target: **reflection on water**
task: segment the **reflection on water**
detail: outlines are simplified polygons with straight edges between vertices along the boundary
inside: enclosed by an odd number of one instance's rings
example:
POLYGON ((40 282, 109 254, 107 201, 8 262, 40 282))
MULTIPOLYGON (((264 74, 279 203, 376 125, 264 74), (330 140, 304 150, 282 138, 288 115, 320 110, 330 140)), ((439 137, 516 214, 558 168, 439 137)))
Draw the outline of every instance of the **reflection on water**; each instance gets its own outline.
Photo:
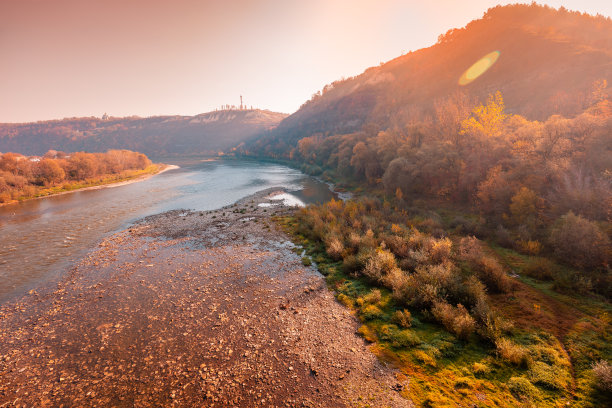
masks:
POLYGON ((201 210, 209 210, 228 205, 246 196, 270 187, 285 187, 305 203, 323 202, 333 197, 326 185, 295 170, 281 165, 248 161, 204 161, 191 159, 179 161, 165 161, 182 167, 156 176, 141 182, 110 188, 77 192, 0 207, 0 301, 5 301, 47 281, 55 279, 88 249, 95 245, 103 236, 122 228, 139 218, 164 211, 183 208, 201 210))

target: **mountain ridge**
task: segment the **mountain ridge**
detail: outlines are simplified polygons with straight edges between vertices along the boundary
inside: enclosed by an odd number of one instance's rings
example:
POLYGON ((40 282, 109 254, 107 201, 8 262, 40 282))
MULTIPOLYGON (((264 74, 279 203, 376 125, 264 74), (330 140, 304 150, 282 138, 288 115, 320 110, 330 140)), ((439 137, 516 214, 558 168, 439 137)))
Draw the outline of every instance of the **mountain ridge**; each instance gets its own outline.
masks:
POLYGON ((0 123, 0 151, 13 151, 29 155, 41 155, 50 149, 69 151, 104 151, 110 149, 128 149, 142 152, 148 155, 184 155, 215 154, 232 146, 246 141, 262 132, 272 129, 287 115, 267 110, 254 109, 244 110, 233 109, 207 112, 192 116, 172 115, 144 117, 133 116, 120 118, 110 117, 99 118, 95 117, 70 118, 26 123, 0 123))
POLYGON ((471 22, 462 28, 450 30, 440 36, 436 44, 403 55, 378 66, 368 68, 362 74, 327 85, 295 112, 282 121, 272 134, 274 138, 292 141, 318 133, 325 134, 351 133, 360 130, 365 123, 375 123, 382 129, 389 126, 395 121, 405 122, 416 116, 420 117, 432 114, 436 101, 460 92, 482 101, 495 92, 502 91, 508 112, 520 114, 528 118, 542 120, 553 114, 575 115, 587 108, 594 81, 602 80, 612 81, 612 19, 601 16, 594 16, 545 6, 519 4, 491 8, 479 19, 471 22), (474 63, 491 51, 500 51, 499 61, 474 82, 466 86, 458 85, 459 76, 474 63))

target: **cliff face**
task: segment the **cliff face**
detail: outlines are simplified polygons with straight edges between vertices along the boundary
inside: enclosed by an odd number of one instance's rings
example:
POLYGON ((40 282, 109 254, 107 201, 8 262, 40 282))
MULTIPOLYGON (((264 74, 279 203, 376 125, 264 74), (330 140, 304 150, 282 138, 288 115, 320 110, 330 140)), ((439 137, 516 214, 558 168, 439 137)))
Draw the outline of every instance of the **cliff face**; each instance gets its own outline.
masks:
POLYGON ((450 30, 433 46, 404 55, 382 65, 368 69, 361 75, 331 84, 283 121, 273 133, 280 139, 294 140, 317 133, 328 134, 354 132, 367 123, 374 123, 383 128, 396 121, 405 121, 412 116, 430 114, 435 101, 461 91, 484 102, 490 93, 502 91, 508 112, 520 114, 531 119, 544 119, 553 114, 571 116, 583 110, 589 100, 595 81, 606 79, 610 84, 612 77, 612 23, 610 19, 534 5, 512 5, 490 9, 481 19, 473 21, 464 28, 450 30), (499 51, 499 59, 485 74, 466 86, 459 85, 459 78, 472 64, 493 51, 499 51))
POLYGON ((13 151, 28 155, 40 155, 51 149, 67 151, 105 151, 109 149, 128 149, 142 152, 148 155, 181 155, 212 154, 248 140, 275 127, 287 115, 280 113, 261 110, 227 110, 206 113, 194 116, 162 116, 146 118, 135 117, 102 119, 93 117, 89 118, 78 118, 22 124, 0 124, 0 152, 13 151))

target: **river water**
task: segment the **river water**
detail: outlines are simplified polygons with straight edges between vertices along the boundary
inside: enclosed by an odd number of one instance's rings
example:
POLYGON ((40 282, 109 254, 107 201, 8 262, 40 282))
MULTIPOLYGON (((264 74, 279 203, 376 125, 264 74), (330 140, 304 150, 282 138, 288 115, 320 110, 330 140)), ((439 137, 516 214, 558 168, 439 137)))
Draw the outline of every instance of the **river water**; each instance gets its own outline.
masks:
POLYGON ((141 217, 175 209, 211 210, 219 208, 262 190, 273 187, 284 187, 305 204, 329 201, 333 196, 327 185, 286 166, 253 161, 246 161, 189 159, 173 160, 158 160, 181 168, 168 171, 143 181, 110 188, 74 192, 0 207, 0 303, 16 297, 33 288, 41 287, 59 278, 69 269, 71 264, 83 255, 105 236, 124 228, 141 217))

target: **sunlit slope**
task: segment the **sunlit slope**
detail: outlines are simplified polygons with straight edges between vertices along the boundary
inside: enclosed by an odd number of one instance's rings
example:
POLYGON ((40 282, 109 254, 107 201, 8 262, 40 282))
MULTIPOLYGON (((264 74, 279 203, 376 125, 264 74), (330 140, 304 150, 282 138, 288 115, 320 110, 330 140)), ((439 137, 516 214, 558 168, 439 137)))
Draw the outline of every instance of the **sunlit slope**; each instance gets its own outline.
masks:
POLYGON ((542 119, 557 113, 569 116, 583 110, 588 102, 594 80, 612 79, 612 20, 538 6, 516 5, 490 9, 483 17, 468 24, 465 28, 450 30, 433 46, 404 55, 382 65, 368 69, 361 75, 331 84, 282 122, 275 133, 279 137, 294 139, 317 133, 339 133, 356 131, 367 123, 374 123, 386 127, 396 121, 404 122, 412 116, 421 116, 432 111, 435 100, 461 90, 483 101, 489 93, 501 91, 504 96, 508 112, 521 114, 531 119, 542 119), (465 85, 460 85, 460 79, 469 67, 485 56, 496 51, 499 56, 486 72, 465 85))
POLYGON ((148 155, 180 155, 213 154, 245 141, 276 126, 287 115, 264 110, 226 110, 206 113, 194 116, 161 116, 145 118, 136 117, 103 119, 94 117, 69 119, 21 124, 0 124, 0 152, 14 151, 29 155, 40 155, 51 149, 67 151, 85 151, 94 152, 112 149, 128 149, 142 152, 148 155))

